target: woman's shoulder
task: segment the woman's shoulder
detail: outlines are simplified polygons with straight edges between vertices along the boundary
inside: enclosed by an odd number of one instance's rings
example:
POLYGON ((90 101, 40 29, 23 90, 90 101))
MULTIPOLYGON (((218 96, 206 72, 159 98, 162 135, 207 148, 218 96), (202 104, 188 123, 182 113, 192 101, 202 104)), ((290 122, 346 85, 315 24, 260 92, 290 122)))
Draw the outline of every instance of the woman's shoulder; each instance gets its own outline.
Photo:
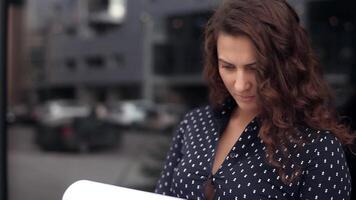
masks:
POLYGON ((207 118, 211 118, 213 113, 212 107, 209 105, 201 105, 203 106, 196 107, 190 110, 185 113, 183 118, 182 121, 189 121, 199 119, 207 118))
POLYGON ((307 127, 303 127, 305 128, 300 128, 298 129, 302 132, 303 138, 304 140, 305 138, 306 143, 312 146, 328 146, 332 145, 337 146, 342 146, 341 142, 339 140, 336 135, 332 132, 328 130, 315 129, 307 127))
POLYGON ((202 105, 204 106, 196 107, 194 108, 189 110, 183 114, 177 128, 183 132, 184 132, 185 129, 189 129, 193 127, 202 126, 205 124, 210 123, 212 123, 212 119, 211 119, 213 115, 212 107, 209 105, 202 105))
POLYGON ((312 157, 320 156, 323 157, 337 156, 344 157, 343 145, 334 133, 328 130, 320 130, 309 128, 304 128, 303 134, 304 138, 303 145, 305 148, 303 151, 307 154, 308 154, 312 157))

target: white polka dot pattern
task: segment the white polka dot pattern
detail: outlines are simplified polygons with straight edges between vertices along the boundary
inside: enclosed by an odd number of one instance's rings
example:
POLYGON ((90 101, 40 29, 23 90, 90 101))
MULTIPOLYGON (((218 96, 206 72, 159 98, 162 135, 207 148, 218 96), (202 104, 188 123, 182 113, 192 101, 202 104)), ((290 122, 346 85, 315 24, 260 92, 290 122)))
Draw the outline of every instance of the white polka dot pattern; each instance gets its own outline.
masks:
MULTIPOLYGON (((215 188, 215 199, 323 199, 346 200, 350 199, 351 179, 340 142, 329 131, 320 131, 304 128, 301 133, 311 142, 303 143, 303 151, 292 153, 287 158, 293 161, 291 165, 283 166, 287 171, 301 165, 301 178, 290 184, 283 183, 276 169, 267 164, 264 143, 258 136, 259 127, 256 118, 250 122, 214 176, 211 171, 218 140, 221 133, 226 125, 229 118, 229 112, 233 107, 225 105, 218 113, 209 106, 196 109, 186 114, 177 128, 160 177, 157 183, 155 191, 157 193, 188 199, 205 199, 204 192, 206 181, 211 180, 215 188)), ((296 146, 291 147, 294 151, 296 146)))

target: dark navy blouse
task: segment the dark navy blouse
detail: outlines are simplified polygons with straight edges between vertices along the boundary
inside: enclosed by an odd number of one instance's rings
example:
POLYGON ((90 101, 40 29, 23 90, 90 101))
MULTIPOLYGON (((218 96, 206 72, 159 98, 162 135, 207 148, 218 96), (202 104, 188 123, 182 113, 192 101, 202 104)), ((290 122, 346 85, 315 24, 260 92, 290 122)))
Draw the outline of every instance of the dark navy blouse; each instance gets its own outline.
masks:
MULTIPOLYGON (((155 189, 156 193, 188 199, 206 199, 204 193, 205 187, 208 181, 212 183, 215 189, 214 199, 251 199, 255 200, 262 199, 298 199, 313 200, 317 199, 328 200, 350 200, 351 180, 349 171, 341 144, 337 138, 328 131, 320 131, 304 127, 301 131, 301 137, 307 138, 309 142, 302 144, 303 151, 290 151, 288 158, 291 162, 289 166, 282 165, 288 170, 293 170, 297 166, 301 166, 301 177, 288 185, 283 183, 275 168, 269 165, 266 160, 265 145, 258 135, 259 125, 256 118, 249 123, 215 174, 211 174, 215 153, 219 138, 228 122, 230 114, 235 105, 227 103, 220 109, 214 109, 210 106, 199 108, 187 113, 177 128, 172 141, 162 172, 155 189)), ((289 150, 297 150, 296 146, 291 146, 289 150)), ((277 149, 276 155, 280 154, 277 149)), ((283 158, 279 157, 279 161, 283 158)))

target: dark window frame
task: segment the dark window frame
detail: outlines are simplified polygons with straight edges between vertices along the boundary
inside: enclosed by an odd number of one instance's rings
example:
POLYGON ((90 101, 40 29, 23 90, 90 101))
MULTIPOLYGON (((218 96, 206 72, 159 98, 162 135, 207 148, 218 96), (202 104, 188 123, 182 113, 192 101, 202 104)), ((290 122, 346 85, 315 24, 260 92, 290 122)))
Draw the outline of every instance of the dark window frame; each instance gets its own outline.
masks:
MULTIPOLYGON (((6 58, 7 40, 8 10, 9 6, 9 1, 0 1, 0 83, 2 87, 0 91, 0 200, 7 200, 7 158, 6 129, 5 125, 6 107, 7 81, 6 83, 6 66, 7 62, 6 58)), ((10 3, 15 3, 14 1, 10 3)))

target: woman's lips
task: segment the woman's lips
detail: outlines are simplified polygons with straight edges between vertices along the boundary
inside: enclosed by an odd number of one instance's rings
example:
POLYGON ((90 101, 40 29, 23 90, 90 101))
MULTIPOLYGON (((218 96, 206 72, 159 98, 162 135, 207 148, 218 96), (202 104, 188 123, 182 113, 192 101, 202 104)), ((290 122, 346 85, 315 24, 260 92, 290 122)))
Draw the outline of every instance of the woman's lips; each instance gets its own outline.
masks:
POLYGON ((250 102, 254 100, 255 96, 244 96, 238 95, 238 99, 241 101, 246 102, 250 102))

